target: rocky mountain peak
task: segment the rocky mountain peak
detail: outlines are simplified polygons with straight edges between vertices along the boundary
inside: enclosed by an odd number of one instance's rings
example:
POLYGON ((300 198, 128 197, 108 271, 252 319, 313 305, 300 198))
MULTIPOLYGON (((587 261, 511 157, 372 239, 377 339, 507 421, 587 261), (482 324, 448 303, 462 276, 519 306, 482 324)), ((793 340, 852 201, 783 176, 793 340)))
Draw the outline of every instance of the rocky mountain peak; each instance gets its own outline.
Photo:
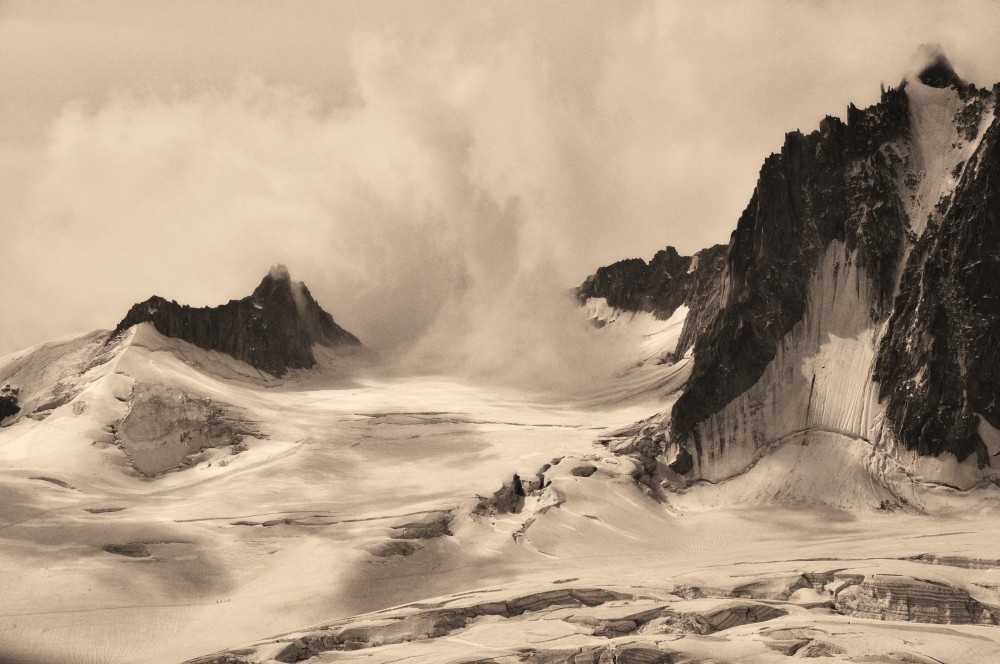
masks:
POLYGON ((268 272, 263 278, 253 294, 272 292, 277 289, 287 290, 292 286, 293 282, 288 268, 282 264, 276 264, 270 268, 268 272))
POLYGON ((270 269, 252 293, 250 297, 262 302, 276 297, 281 298, 292 298, 295 286, 301 286, 301 282, 297 283, 293 282, 287 269, 284 265, 276 265, 270 269))
POLYGON ((669 316, 682 302, 688 309, 680 350, 693 349, 690 374, 671 410, 668 429, 673 452, 693 477, 715 481, 742 471, 769 446, 796 436, 806 441, 818 431, 878 446, 919 467, 916 457, 950 455, 973 477, 985 476, 1000 454, 1000 346, 1000 227, 994 222, 1000 212, 1000 84, 990 92, 962 82, 939 47, 925 46, 912 76, 897 88, 883 89, 880 102, 867 108, 848 107, 847 122, 828 116, 813 133, 790 132, 781 150, 765 159, 756 188, 729 242, 712 261, 683 259, 697 266, 693 278, 678 276, 677 261, 668 249, 648 264, 632 259, 601 268, 577 290, 581 300, 603 296, 610 307, 669 316))
POLYGON ((950 87, 961 88, 967 86, 966 82, 957 75, 950 61, 938 45, 924 45, 918 53, 926 62, 917 75, 917 79, 925 85, 937 88, 945 88, 950 87))
POLYGON ((276 264, 270 268, 267 278, 277 281, 290 281, 290 274, 286 265, 282 264, 276 264))
POLYGON ((285 265, 276 265, 270 270, 250 296, 215 307, 195 308, 156 296, 133 306, 108 338, 110 342, 135 325, 149 321, 163 336, 181 339, 207 350, 221 351, 274 376, 284 375, 289 369, 308 368, 317 364, 312 348, 316 344, 330 347, 361 345, 356 337, 336 324, 332 316, 319 305, 303 282, 293 282, 285 265))

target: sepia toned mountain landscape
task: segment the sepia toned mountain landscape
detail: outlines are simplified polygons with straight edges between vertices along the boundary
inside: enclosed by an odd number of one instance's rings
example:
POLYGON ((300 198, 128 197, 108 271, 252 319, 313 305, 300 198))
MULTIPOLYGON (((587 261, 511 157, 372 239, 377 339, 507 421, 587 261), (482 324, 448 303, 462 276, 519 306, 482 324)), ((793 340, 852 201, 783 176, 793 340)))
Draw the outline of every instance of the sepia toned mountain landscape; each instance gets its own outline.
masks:
POLYGON ((961 3, 952 14, 929 3, 710 3, 698 10, 680 3, 457 5, 426 3, 356 6, 349 3, 247 6, 206 2, 187 16, 174 5, 11 5, 0 10, 0 34, 29 54, 39 32, 66 37, 60 52, 84 55, 80 82, 41 56, 0 80, 11 92, 5 117, 7 224, 0 375, 0 663, 272 664, 276 662, 623 664, 846 662, 956 664, 1000 661, 1000 82, 1000 49, 984 45, 1000 21, 992 2, 961 3), (269 42, 271 60, 239 35, 269 42), (720 70, 735 77, 696 81, 720 70))

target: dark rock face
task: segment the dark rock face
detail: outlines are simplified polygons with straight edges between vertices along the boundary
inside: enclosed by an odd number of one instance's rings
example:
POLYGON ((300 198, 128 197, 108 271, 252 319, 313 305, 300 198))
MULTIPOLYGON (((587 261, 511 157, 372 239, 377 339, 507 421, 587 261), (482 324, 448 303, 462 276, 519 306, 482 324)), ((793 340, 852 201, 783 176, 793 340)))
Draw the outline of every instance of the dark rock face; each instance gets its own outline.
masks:
POLYGON ((21 411, 18 402, 19 389, 13 388, 9 385, 0 388, 0 421, 21 411))
POLYGON ((577 290, 577 297, 582 303, 590 298, 605 298, 610 306, 627 311, 648 311, 661 320, 669 319, 679 306, 686 305, 690 308, 676 352, 680 356, 691 346, 709 318, 719 306, 720 285, 727 252, 726 245, 717 245, 698 252, 693 256, 680 256, 674 247, 670 246, 656 253, 649 264, 638 258, 624 260, 598 269, 596 273, 587 278, 577 290))
MULTIPOLYGON (((696 287, 681 279, 671 279, 685 261, 668 250, 657 263, 663 272, 634 259, 600 269, 579 288, 579 297, 606 297, 612 306, 669 315, 680 303, 709 302, 698 309, 699 324, 682 346, 696 348, 690 378, 672 411, 670 438, 701 458, 700 425, 754 386, 774 359, 781 343, 806 314, 810 283, 821 258, 833 242, 841 242, 861 272, 871 295, 864 313, 881 335, 871 377, 877 382, 886 425, 898 442, 922 455, 953 454, 960 462, 973 454, 982 468, 991 460, 978 431, 980 418, 1000 429, 1000 240, 1000 121, 994 119, 971 156, 952 170, 954 190, 937 201, 925 201, 926 229, 918 236, 925 219, 909 219, 908 203, 916 199, 925 166, 907 146, 915 145, 907 82, 883 92, 880 103, 864 110, 849 106, 846 123, 828 116, 812 134, 789 133, 780 152, 766 158, 754 193, 733 234, 720 269, 696 287)), ((953 120, 952 150, 979 137, 981 119, 996 108, 1000 85, 989 91, 962 82, 944 56, 935 57, 918 77, 925 86, 954 89, 961 102, 953 120)), ((689 470, 689 459, 678 458, 678 470, 689 470)))
MULTIPOLYGON (((628 310, 652 310, 656 309, 649 287, 649 277, 650 267, 643 259, 633 258, 619 261, 609 266, 599 268, 595 274, 588 277, 578 289, 578 297, 583 301, 591 297, 606 297, 610 306, 628 310)), ((665 302, 660 305, 660 310, 674 310, 665 302)), ((664 253, 678 255, 672 247, 668 247, 664 253)))
POLYGON ((966 84, 956 73, 947 57, 939 53, 924 67, 918 75, 920 82, 931 87, 944 88, 951 86, 957 87, 961 87, 966 84))
POLYGON ((281 376, 291 369, 312 367, 317 363, 312 350, 314 343, 326 346, 361 345, 358 339, 335 323, 330 314, 324 311, 301 282, 292 282, 286 269, 279 266, 272 269, 250 296, 215 307, 194 308, 156 296, 133 306, 109 337, 113 339, 135 324, 150 322, 164 336, 181 339, 207 350, 214 350, 226 353, 272 375, 281 376))
POLYGON ((755 384, 774 357, 780 340, 803 318, 808 295, 808 283, 825 248, 835 240, 845 241, 848 251, 857 250, 859 264, 865 269, 878 294, 870 312, 874 319, 887 310, 893 290, 896 265, 909 223, 896 182, 900 164, 896 153, 883 148, 888 141, 907 139, 909 130, 908 100, 903 90, 888 90, 877 105, 863 111, 850 106, 847 123, 828 116, 817 131, 805 136, 798 132, 788 134, 782 150, 766 159, 755 191, 732 236, 727 262, 729 288, 724 304, 697 340, 697 351, 690 381, 673 410, 672 431, 680 439, 688 437, 697 425, 755 384))
POLYGON ((672 471, 681 475, 685 475, 693 470, 693 459, 690 453, 686 448, 682 447, 679 451, 675 460, 668 465, 668 466, 672 471))
POLYGON ((951 205, 938 223, 931 223, 910 254, 887 331, 880 345, 874 374, 880 385, 880 399, 887 402, 887 414, 898 437, 922 454, 954 453, 960 460, 975 453, 980 467, 990 464, 986 448, 978 432, 978 413, 996 428, 1000 425, 1000 310, 1000 124, 994 121, 964 171, 951 205))

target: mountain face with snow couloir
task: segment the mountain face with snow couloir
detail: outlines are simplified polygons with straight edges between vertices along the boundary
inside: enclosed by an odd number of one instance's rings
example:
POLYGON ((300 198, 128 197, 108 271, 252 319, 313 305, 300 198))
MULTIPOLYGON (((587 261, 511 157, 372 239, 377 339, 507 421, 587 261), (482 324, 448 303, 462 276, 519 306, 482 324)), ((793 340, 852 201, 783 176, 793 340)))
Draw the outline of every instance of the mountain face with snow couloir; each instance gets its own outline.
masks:
POLYGON ((681 303, 690 309, 678 355, 694 346, 690 375, 669 416, 669 454, 691 459, 685 480, 719 480, 744 470, 781 439, 814 431, 826 431, 862 441, 903 460, 908 469, 930 471, 929 460, 944 454, 977 467, 963 472, 969 484, 989 475, 991 461, 1000 451, 1000 219, 1000 124, 996 110, 1000 87, 984 90, 962 81, 941 54, 913 78, 883 92, 879 103, 864 110, 849 106, 846 122, 828 116, 813 133, 789 132, 780 152, 765 159, 755 191, 726 248, 701 251, 694 275, 707 268, 710 283, 691 293, 685 258, 623 261, 601 269, 578 288, 579 299, 606 298, 608 305, 624 310, 645 310, 665 318, 681 303))

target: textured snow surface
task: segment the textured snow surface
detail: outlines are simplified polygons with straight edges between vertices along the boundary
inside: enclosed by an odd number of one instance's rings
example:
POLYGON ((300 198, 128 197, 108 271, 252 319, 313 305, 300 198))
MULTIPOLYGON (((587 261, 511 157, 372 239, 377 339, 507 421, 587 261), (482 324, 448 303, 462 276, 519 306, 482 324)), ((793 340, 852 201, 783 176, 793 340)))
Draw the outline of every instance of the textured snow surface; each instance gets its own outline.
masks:
MULTIPOLYGON (((367 553, 372 543, 391 542, 392 524, 430 511, 451 509, 494 491, 515 472, 530 474, 555 457, 588 451, 599 432, 637 420, 650 410, 649 402, 595 413, 557 403, 534 404, 523 394, 483 389, 439 379, 353 381, 336 370, 302 373, 281 384, 230 358, 162 337, 142 324, 92 368, 86 368, 101 335, 88 335, 6 359, 0 377, 24 385, 32 400, 16 424, 0 430, 0 568, 6 576, 4 608, 0 617, 0 661, 173 662, 266 634, 381 605, 397 595, 413 598, 436 592, 434 576, 375 589, 356 585, 365 570, 378 571, 387 561, 367 553), (166 386, 237 408, 260 426, 267 439, 246 439, 249 450, 237 455, 222 447, 196 455, 190 468, 153 479, 140 478, 114 443, 113 427, 126 413, 136 383, 166 386), (48 412, 32 413, 32 404, 47 399, 54 383, 73 397, 48 412), (107 552, 106 546, 143 544, 149 556, 131 557, 107 552)), ((440 553, 461 550, 471 560, 484 553, 447 538, 440 553)))
POLYGON ((667 320, 659 320, 652 313, 646 312, 624 311, 609 306, 605 298, 589 298, 583 305, 587 317, 601 328, 600 334, 608 344, 626 342, 633 351, 635 364, 658 361, 676 350, 689 309, 682 304, 667 320))
POLYGON ((657 408, 662 409, 664 403, 672 403, 690 372, 691 355, 687 354, 682 358, 674 357, 689 309, 682 305, 666 320, 657 319, 652 313, 619 310, 608 305, 605 298, 588 298, 582 309, 585 316, 594 326, 593 334, 607 350, 609 356, 618 358, 622 368, 616 379, 605 385, 594 385, 585 396, 585 404, 599 406, 603 404, 641 401, 652 397, 659 400, 657 408))
POLYGON ((758 383, 696 429, 702 453, 695 456, 695 476, 714 483, 742 473, 777 446, 795 436, 805 444, 815 437, 839 436, 846 445, 867 447, 872 481, 895 484, 919 481, 968 489, 990 479, 995 471, 978 469, 972 456, 960 465, 951 454, 938 457, 920 456, 897 443, 891 433, 878 400, 878 385, 870 378, 881 330, 866 314, 872 298, 867 279, 840 242, 830 244, 810 283, 806 312, 801 322, 782 340, 774 360, 770 363, 758 383))
POLYGON ((876 386, 870 378, 876 347, 878 331, 866 315, 869 299, 867 280, 845 251, 842 243, 833 242, 825 253, 810 284, 807 308, 803 319, 782 341, 775 358, 756 385, 697 428, 703 449, 696 471, 708 481, 717 481, 742 472, 763 452, 775 443, 793 435, 809 436, 813 432, 839 435, 848 440, 861 440, 871 444, 881 419, 876 386))
MULTIPOLYGON (((613 648, 619 661, 664 648, 687 660, 782 661, 791 640, 842 661, 892 652, 924 653, 948 661, 986 661, 1000 656, 998 628, 984 625, 914 626, 895 604, 878 601, 883 575, 903 578, 904 606, 926 607, 971 596, 988 608, 999 606, 996 556, 998 491, 991 484, 968 492, 913 481, 900 469, 912 508, 899 508, 895 483, 863 437, 797 427, 866 429, 876 417, 864 404, 869 388, 846 379, 845 355, 866 347, 871 331, 840 319, 801 331, 813 349, 795 369, 799 386, 817 376, 816 411, 785 421, 792 432, 742 474, 674 494, 637 482, 637 462, 598 443, 655 410, 666 410, 689 361, 626 367, 616 383, 582 402, 481 387, 438 378, 374 379, 364 356, 327 357, 332 365, 277 381, 223 355, 205 352, 140 325, 117 345, 103 349, 91 334, 0 361, 0 381, 15 377, 42 406, 55 391, 62 395, 50 410, 27 410, 13 425, 0 430, 0 561, 5 590, 0 619, 0 662, 175 662, 235 647, 244 661, 265 662, 308 638, 354 624, 372 637, 361 651, 318 651, 311 661, 518 661, 525 649, 613 648), (128 412, 136 384, 163 386, 243 412, 267 437, 245 439, 245 453, 217 447, 194 455, 188 468, 152 479, 139 477, 115 442, 114 425, 128 412), (464 623, 429 631, 434 607, 491 604, 464 623), (518 472, 526 493, 511 513, 489 499, 518 472), (397 624, 395 632, 370 632, 371 624, 397 624), (392 611, 424 615, 403 624, 392 611), (526 608, 499 612, 496 601, 526 608), (572 590, 538 599, 538 592, 572 590), (627 616, 648 615, 641 625, 627 616)), ((680 322, 631 317, 593 331, 634 341, 637 362, 671 350, 680 322)), ((825 316, 839 310, 832 283, 816 297, 825 316)))

